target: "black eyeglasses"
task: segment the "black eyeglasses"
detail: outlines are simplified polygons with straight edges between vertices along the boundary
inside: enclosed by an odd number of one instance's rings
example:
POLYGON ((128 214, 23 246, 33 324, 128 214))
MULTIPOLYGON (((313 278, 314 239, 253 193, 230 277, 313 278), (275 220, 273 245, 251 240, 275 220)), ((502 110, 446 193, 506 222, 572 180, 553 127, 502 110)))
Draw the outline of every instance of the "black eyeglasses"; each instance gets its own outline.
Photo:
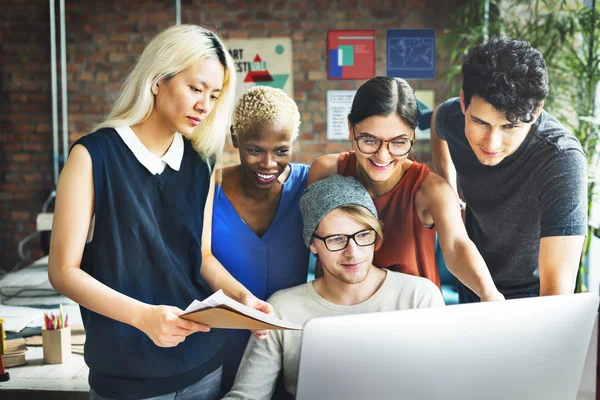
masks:
POLYGON ((355 131, 353 130, 355 140, 360 151, 366 154, 374 154, 378 152, 384 142, 387 143, 388 150, 391 155, 396 157, 408 154, 415 142, 415 139, 402 137, 397 137, 390 140, 385 140, 369 135, 361 135, 357 137, 355 131))
POLYGON ((373 229, 362 230, 351 235, 341 234, 332 235, 325 237, 321 237, 315 234, 312 235, 315 238, 323 241, 327 249, 332 252, 344 250, 348 245, 350 239, 353 239, 358 246, 364 247, 374 244, 377 238, 377 232, 373 229))

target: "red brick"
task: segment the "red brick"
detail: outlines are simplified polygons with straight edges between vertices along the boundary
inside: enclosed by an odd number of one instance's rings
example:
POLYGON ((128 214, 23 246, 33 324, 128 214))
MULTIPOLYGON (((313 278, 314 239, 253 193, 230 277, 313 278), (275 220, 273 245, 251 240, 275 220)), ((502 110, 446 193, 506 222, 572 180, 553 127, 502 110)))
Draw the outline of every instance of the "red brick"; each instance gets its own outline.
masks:
POLYGON ((325 132, 326 131, 326 127, 325 124, 321 123, 315 123, 313 124, 314 128, 314 132, 321 133, 325 132))
POLYGON ((310 140, 314 140, 314 135, 311 133, 304 133, 300 134, 298 139, 301 141, 310 140))
POLYGON ((311 153, 319 153, 323 154, 325 149, 326 145, 325 143, 318 143, 316 144, 310 144, 302 145, 301 147, 304 152, 311 153))
POLYGON ((41 181, 42 175, 39 173, 32 173, 24 175, 25 181, 30 182, 37 181, 41 181))
POLYGON ((297 82, 297 80, 294 84, 294 89, 297 91, 308 91, 313 90, 314 86, 314 82, 307 81, 303 81, 297 82))
POLYGON ((29 212, 18 211, 14 211, 10 213, 10 215, 13 220, 18 221, 26 220, 29 218, 30 214, 29 212))
POLYGON ((13 162, 30 161, 31 159, 31 155, 26 153, 16 153, 18 154, 14 154, 9 158, 11 158, 13 162))
POLYGON ((51 126, 49 123, 45 123, 41 122, 43 123, 38 123, 35 128, 35 132, 40 133, 46 133, 50 131, 51 131, 51 126))
POLYGON ((326 152, 329 153, 335 153, 344 152, 348 151, 352 149, 352 143, 348 140, 339 140, 337 141, 328 141, 326 147, 326 152))
POLYGON ((313 157, 313 155, 305 153, 297 154, 295 152, 293 156, 294 162, 301 163, 308 165, 309 165, 313 162, 316 157, 313 157))
POLYGON ((259 20, 266 20, 268 21, 273 20, 273 14, 268 12, 258 12, 255 14, 255 18, 259 20))
POLYGON ((325 102, 320 101, 318 102, 314 102, 314 101, 309 103, 308 108, 309 111, 320 111, 325 109, 326 107, 325 102))
POLYGON ((305 101, 307 98, 307 94, 304 92, 297 92, 297 90, 294 94, 294 100, 297 102, 305 101))

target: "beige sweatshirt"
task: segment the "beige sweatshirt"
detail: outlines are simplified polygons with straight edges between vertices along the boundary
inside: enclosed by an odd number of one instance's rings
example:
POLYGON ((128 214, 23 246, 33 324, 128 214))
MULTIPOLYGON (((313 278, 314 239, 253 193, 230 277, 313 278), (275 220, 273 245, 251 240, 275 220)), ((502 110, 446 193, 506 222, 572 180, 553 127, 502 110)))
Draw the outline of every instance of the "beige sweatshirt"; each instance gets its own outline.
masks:
MULTIPOLYGON (((359 304, 348 306, 334 304, 321 297, 315 290, 311 282, 292 288, 276 292, 267 301, 273 305, 277 317, 285 320, 302 324, 315 317, 346 315, 417 308, 437 307, 445 305, 439 288, 428 279, 385 270, 387 274, 381 287, 367 300, 359 304)), ((251 336, 247 346, 232 389, 224 399, 236 399, 271 400, 279 373, 283 369, 285 389, 291 394, 296 395, 299 355, 302 331, 274 330, 269 332, 267 339, 258 340, 251 336)))

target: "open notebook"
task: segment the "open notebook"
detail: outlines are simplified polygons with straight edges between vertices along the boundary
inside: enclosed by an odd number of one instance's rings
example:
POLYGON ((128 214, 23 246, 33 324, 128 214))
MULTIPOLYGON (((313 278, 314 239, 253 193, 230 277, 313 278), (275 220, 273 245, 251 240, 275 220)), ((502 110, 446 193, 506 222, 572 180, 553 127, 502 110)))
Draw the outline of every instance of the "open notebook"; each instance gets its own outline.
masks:
POLYGON ((202 301, 195 300, 186 308, 185 313, 180 317, 190 320, 202 323, 214 328, 251 329, 277 329, 302 330, 302 325, 291 322, 284 321, 242 304, 232 299, 219 290, 209 297, 202 301))

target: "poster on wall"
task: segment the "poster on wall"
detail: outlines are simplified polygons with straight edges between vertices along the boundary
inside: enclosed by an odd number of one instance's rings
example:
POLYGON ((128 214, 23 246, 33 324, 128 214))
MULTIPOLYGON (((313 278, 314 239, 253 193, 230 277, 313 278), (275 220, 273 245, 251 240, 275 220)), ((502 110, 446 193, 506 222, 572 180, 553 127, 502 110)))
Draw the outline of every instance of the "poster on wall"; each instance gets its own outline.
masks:
POLYGON ((327 32, 327 53, 328 79, 336 80, 371 79, 375 76, 375 30, 331 30, 327 32))
POLYGON ((386 34, 387 76, 408 79, 435 79, 435 68, 436 64, 435 49, 435 29, 388 29, 386 34))
POLYGON ((279 37, 277 38, 245 39, 230 39, 225 41, 230 53, 233 57, 236 69, 237 78, 236 99, 240 98, 245 91, 252 86, 261 85, 273 87, 281 89, 293 99, 294 95, 293 88, 293 71, 292 42, 290 37, 279 37))
POLYGON ((327 90, 327 139, 330 140, 343 139, 348 140, 349 136, 347 117, 350 112, 353 100, 357 90, 327 90))
MULTIPOLYGON (((354 97, 357 91, 355 90, 328 90, 326 99, 327 103, 327 140, 347 140, 349 137, 349 133, 347 121, 347 117, 350 112, 354 97)), ((419 121, 419 125, 415 130, 416 139, 430 139, 430 122, 431 114, 435 107, 433 90, 415 90, 415 95, 420 104, 418 106, 422 115, 418 117, 419 121), (422 123, 421 118, 427 119, 427 123, 422 123)))
POLYGON ((432 90, 415 90, 415 95, 420 104, 418 106, 420 112, 418 118, 418 126, 415 130, 416 139, 430 139, 431 133, 430 134, 431 116, 432 113, 435 108, 434 97, 435 92, 432 90))

